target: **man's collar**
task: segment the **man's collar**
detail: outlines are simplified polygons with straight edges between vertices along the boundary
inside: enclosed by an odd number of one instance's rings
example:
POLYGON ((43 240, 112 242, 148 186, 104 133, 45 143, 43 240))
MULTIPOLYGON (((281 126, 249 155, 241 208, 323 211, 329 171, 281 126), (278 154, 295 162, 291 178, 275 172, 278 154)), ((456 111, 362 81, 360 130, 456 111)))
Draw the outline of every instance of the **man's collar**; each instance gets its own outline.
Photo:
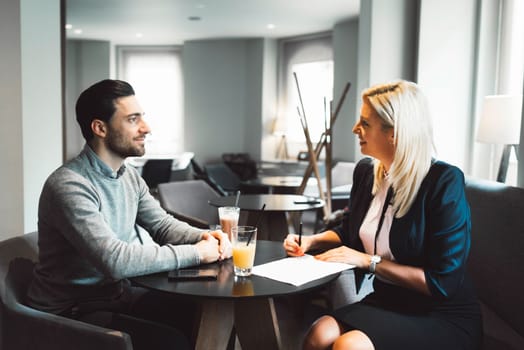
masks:
POLYGON ((84 148, 84 152, 89 160, 94 169, 98 171, 102 174, 108 177, 116 179, 123 175, 126 169, 125 163, 116 171, 116 172, 101 159, 91 147, 87 142, 84 148))

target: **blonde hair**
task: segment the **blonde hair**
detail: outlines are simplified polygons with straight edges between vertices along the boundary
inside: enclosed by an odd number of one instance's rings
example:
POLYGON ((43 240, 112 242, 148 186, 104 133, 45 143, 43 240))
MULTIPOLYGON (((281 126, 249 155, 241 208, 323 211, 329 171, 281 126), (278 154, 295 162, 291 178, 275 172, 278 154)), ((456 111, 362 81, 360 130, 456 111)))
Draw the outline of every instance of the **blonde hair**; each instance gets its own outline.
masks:
MULTIPOLYGON (((394 191, 393 202, 395 217, 399 218, 406 214, 414 201, 421 184, 431 165, 433 153, 435 149, 433 139, 432 125, 426 98, 417 84, 401 80, 396 82, 372 86, 365 90, 362 95, 363 99, 368 101, 381 119, 385 128, 394 127, 395 154, 388 176, 394 191)), ((379 160, 375 161, 373 194, 375 194, 385 181, 385 167, 379 160)))

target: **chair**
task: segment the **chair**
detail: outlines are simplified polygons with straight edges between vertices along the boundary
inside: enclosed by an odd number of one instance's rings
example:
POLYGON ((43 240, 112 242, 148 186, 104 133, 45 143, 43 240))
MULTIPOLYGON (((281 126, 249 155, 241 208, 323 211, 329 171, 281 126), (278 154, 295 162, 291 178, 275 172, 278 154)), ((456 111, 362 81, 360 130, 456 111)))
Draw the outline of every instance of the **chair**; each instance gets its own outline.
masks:
POLYGON ((237 174, 240 180, 244 181, 253 179, 257 178, 257 165, 255 161, 250 157, 248 153, 226 153, 222 155, 222 159, 224 162, 233 172, 237 174))
POLYGON ((47 349, 63 350, 76 349, 87 350, 91 349, 104 350, 129 350, 133 349, 130 336, 125 333, 93 325, 37 310, 24 305, 26 291, 31 280, 33 267, 38 258, 37 232, 27 234, 8 239, 0 243, 0 349, 30 350, 47 349))
POLYGON ((240 189, 242 184, 241 180, 236 173, 231 170, 225 163, 214 163, 212 164, 208 164, 204 166, 204 170, 207 175, 208 179, 214 183, 220 190, 223 195, 229 195, 234 194, 240 189))
POLYGON ((158 195, 161 206, 169 213, 178 219, 188 223, 193 226, 206 229, 211 225, 219 223, 218 210, 209 204, 209 200, 220 197, 220 195, 203 180, 190 180, 186 181, 171 182, 158 185, 158 195))
POLYGON ((347 185, 351 185, 353 181, 353 174, 356 163, 354 162, 347 162, 339 161, 333 166, 331 175, 332 177, 332 187, 337 187, 347 185))
POLYGON ((196 179, 204 179, 206 176, 205 172, 202 168, 200 164, 193 158, 190 161, 193 173, 193 177, 196 179))
POLYGON ((155 190, 160 183, 165 183, 170 181, 172 169, 173 159, 148 159, 144 165, 142 171, 142 176, 148 186, 151 190, 155 190))

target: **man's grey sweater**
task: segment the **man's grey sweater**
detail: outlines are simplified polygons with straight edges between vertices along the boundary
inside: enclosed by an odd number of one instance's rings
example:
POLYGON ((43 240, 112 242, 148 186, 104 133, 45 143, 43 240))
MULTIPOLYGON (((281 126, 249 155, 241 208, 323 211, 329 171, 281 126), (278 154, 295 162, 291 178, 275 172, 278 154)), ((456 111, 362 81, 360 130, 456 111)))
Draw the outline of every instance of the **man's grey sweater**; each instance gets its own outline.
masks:
POLYGON ((202 238, 202 231, 175 219, 164 211, 150 194, 145 182, 134 168, 123 165, 117 173, 100 160, 87 144, 79 156, 57 169, 46 181, 40 197, 38 219, 39 241, 39 261, 34 271, 34 277, 28 293, 28 301, 31 306, 48 312, 59 313, 69 309, 80 301, 115 298, 121 291, 123 279, 139 275, 159 272, 199 264, 199 256, 194 244, 202 238))

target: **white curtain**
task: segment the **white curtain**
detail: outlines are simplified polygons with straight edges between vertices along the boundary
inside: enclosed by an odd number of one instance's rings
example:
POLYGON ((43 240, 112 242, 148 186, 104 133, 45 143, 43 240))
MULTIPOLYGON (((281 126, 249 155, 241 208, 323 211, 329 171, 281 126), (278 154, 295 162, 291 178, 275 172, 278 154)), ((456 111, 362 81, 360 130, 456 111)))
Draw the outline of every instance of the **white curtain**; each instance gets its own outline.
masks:
POLYGON ((138 100, 145 112, 145 119, 152 131, 146 140, 146 155, 170 155, 180 153, 184 151, 183 126, 184 121, 183 114, 184 109, 183 102, 183 80, 180 49, 174 47, 118 47, 118 74, 120 79, 127 81, 133 86, 138 100))

